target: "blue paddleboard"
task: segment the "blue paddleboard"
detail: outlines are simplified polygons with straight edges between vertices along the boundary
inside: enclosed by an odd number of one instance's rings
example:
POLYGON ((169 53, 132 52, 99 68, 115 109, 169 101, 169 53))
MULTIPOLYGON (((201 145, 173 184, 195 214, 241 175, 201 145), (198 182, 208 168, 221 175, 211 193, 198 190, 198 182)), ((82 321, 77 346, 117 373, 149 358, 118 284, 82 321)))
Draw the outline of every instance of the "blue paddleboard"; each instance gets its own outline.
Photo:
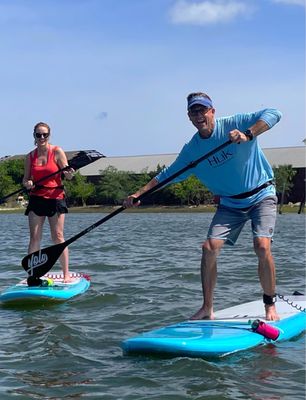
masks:
POLYGON ((264 307, 262 301, 254 301, 215 312, 215 320, 190 320, 147 332, 135 337, 129 338, 122 343, 123 352, 127 355, 148 355, 152 354, 179 357, 184 356, 209 358, 222 357, 232 353, 249 349, 256 346, 288 340, 302 333, 306 327, 306 296, 285 296, 292 305, 283 300, 279 300, 276 304, 280 320, 273 322, 265 320, 264 307), (252 330, 251 323, 255 320, 259 320, 279 330, 279 335, 275 342, 252 330))
POLYGON ((0 302, 8 304, 9 303, 16 303, 23 304, 35 302, 62 302, 70 299, 87 291, 90 286, 90 280, 87 275, 79 273, 70 273, 71 282, 67 283, 63 283, 63 275, 59 273, 57 274, 48 274, 40 278, 43 280, 49 280, 49 286, 28 286, 26 278, 17 284, 8 288, 0 294, 0 302))

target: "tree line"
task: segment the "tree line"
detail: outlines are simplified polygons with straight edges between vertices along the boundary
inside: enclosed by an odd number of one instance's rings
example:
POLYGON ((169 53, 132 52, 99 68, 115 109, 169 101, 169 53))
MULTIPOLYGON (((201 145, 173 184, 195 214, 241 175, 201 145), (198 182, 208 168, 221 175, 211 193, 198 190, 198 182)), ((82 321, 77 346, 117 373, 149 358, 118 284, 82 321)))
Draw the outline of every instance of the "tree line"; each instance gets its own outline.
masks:
MULTIPOLYGON (((69 206, 104 205, 119 205, 127 195, 131 194, 144 185, 158 173, 163 168, 158 165, 156 170, 148 172, 146 169, 139 174, 124 171, 120 171, 111 166, 100 172, 100 176, 95 183, 89 181, 87 177, 82 176, 78 171, 72 181, 64 181, 65 190, 68 200, 69 206)), ((141 202, 146 205, 180 205, 197 206, 201 204, 213 204, 213 195, 196 177, 192 176, 182 182, 168 185, 157 192, 150 195, 141 202)), ((20 159, 8 160, 0 162, 0 199, 22 187, 22 181, 24 170, 24 160, 20 159)), ((283 165, 273 168, 275 175, 276 187, 280 200, 280 208, 285 200, 285 196, 289 194, 293 185, 292 180, 296 173, 291 165, 283 165)), ((16 204, 16 196, 7 200, 8 204, 12 205, 16 204)), ((26 199, 28 194, 23 193, 26 199)))

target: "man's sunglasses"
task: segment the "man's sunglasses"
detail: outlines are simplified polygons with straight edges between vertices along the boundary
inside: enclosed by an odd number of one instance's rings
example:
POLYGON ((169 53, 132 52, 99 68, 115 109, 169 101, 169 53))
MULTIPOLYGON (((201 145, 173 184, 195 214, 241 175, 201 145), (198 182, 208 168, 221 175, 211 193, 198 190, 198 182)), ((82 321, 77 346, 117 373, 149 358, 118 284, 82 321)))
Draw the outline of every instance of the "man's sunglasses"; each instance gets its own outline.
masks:
POLYGON ((195 117, 198 115, 196 114, 205 115, 211 108, 206 107, 202 107, 200 108, 194 108, 189 110, 190 117, 191 116, 195 117))
POLYGON ((47 138, 49 137, 49 133, 40 133, 36 132, 34 133, 36 138, 47 138))

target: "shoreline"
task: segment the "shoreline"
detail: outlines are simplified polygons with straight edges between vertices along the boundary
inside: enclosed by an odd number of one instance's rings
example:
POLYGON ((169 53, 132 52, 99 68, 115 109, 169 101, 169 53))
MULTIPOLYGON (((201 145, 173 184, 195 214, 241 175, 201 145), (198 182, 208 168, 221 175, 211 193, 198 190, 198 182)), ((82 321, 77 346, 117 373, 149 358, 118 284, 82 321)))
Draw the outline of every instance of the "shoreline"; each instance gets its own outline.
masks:
MULTIPOLYGON (((206 212, 213 213, 217 210, 215 205, 202 205, 198 206, 141 206, 127 209, 123 212, 128 213, 181 213, 206 212)), ((69 209, 69 213, 111 213, 121 206, 100 206, 70 207, 69 209)), ((0 214, 23 214, 26 208, 16 207, 0 207, 0 214)), ((291 213, 298 213, 299 207, 298 205, 284 205, 282 208, 282 214, 291 213)), ((305 207, 303 211, 301 214, 305 214, 305 207)))

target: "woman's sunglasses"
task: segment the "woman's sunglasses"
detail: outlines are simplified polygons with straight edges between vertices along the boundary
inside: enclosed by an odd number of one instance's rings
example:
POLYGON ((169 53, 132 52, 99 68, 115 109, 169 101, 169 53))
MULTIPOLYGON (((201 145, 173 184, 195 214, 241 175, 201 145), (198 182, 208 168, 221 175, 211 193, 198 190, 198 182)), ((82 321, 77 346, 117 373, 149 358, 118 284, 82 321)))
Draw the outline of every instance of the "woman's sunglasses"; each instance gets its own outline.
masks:
POLYGON ((40 133, 36 132, 34 133, 36 138, 47 138, 49 137, 49 133, 40 133))

